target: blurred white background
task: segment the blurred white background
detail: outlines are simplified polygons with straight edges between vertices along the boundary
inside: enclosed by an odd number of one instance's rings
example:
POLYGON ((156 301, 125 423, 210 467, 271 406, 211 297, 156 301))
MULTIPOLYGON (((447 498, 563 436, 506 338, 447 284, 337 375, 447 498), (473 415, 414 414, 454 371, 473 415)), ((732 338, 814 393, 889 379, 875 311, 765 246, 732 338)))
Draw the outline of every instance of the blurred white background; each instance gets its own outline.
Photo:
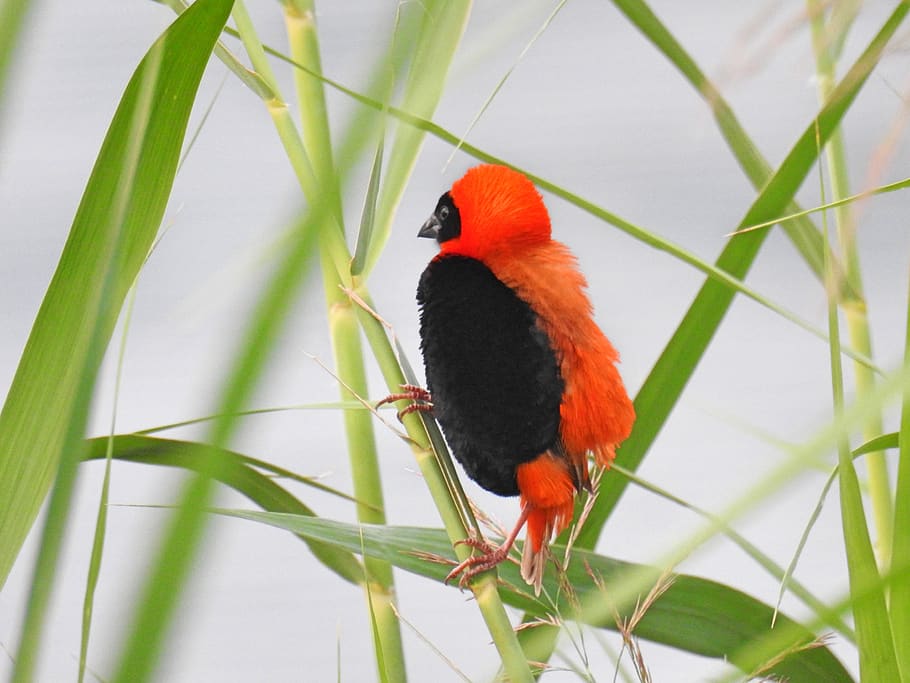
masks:
MULTIPOLYGON (((705 103, 609 2, 569 2, 526 56, 469 137, 471 143, 547 178, 712 262, 756 195, 721 139, 705 103)), ((177 181, 165 222, 169 230, 140 277, 116 419, 120 432, 209 415, 249 310, 272 263, 267 253, 301 196, 266 112, 257 98, 230 75, 177 181)), ((8 387, 106 130, 127 80, 150 44, 174 17, 157 3, 85 0, 36 4, 18 54, 0 132, 0 387, 8 387)), ((326 570, 288 533, 235 520, 214 519, 157 678, 174 682, 374 680, 370 627, 362 593, 326 570)), ((827 352, 823 343, 755 303, 738 298, 639 474, 702 508, 722 510, 786 455, 758 431, 786 441, 802 442, 831 418, 827 352)), ((652 7, 728 98, 745 128, 775 167, 817 110, 813 56, 802 2, 654 1, 652 7)), ((631 394, 637 391, 703 281, 702 274, 553 198, 548 198, 556 237, 574 248, 588 277, 599 322, 623 355, 622 371, 631 394)), ((103 678, 109 670, 167 512, 121 505, 169 503, 179 490, 181 475, 144 466, 114 465, 111 510, 89 664, 103 678)), ((369 284, 375 301, 418 368, 414 290, 434 245, 414 236, 441 193, 474 162, 461 153, 446 167, 450 148, 430 137, 402 202, 388 247, 369 284)), ((461 133, 554 6, 550 2, 508 3, 477 2, 435 121, 461 133)), ((909 246, 905 193, 874 198, 860 207, 859 234, 876 355, 882 367, 893 367, 902 356, 909 246)), ((233 447, 350 491, 349 465, 338 412, 305 411, 248 419, 233 447)), ((884 170, 872 163, 908 97, 906 30, 868 83, 844 122, 854 190, 910 176, 910 149, 903 138, 884 170)), ((396 575, 402 614, 473 680, 490 679, 497 659, 475 605, 465 595, 400 572, 396 575)), ((40 681, 72 681, 77 667, 82 599, 102 467, 84 466, 40 670, 40 681)), ((321 289, 316 277, 307 300, 299 307, 254 404, 255 408, 335 400, 336 384, 307 354, 331 361, 321 289)), ((325 74, 361 89, 394 19, 395 2, 321 2, 318 17, 325 74)), ((604 532, 598 551, 631 561, 655 562, 701 524, 693 514, 631 487, 604 532)), ((828 471, 806 474, 736 526, 784 567, 788 563, 828 471)), ((766 243, 747 282, 822 328, 825 323, 825 293, 778 230, 766 243)), ((407 447, 378 425, 389 523, 440 526, 407 447)), ((802 558, 796 576, 822 597, 843 595, 846 579, 836 494, 832 494, 802 558)), ((773 605, 778 584, 738 549, 720 538, 700 549, 677 569, 730 583, 773 605)), ((33 532, 0 596, 0 647, 14 654, 36 546, 33 532)), ((706 680, 725 666, 644 642, 644 655, 656 682, 706 680)), ((405 626, 406 654, 412 680, 455 680, 455 673, 405 626)), ((895 3, 867 1, 848 39, 845 64, 850 64, 878 29, 895 3)), ((264 42, 283 48, 285 32, 277 3, 255 1, 250 7, 264 42)), ((107 361, 90 432, 107 434, 112 412, 113 362, 107 361)), ((469 494, 509 526, 518 512, 517 500, 497 498, 469 484, 469 494)), ((353 521, 353 510, 341 500, 303 490, 302 499, 327 517, 353 521)), ((225 78, 226 68, 213 59, 203 82, 191 130, 225 78)), ((360 169, 345 211, 350 226, 358 225, 366 169, 360 169)), ((353 108, 348 99, 330 92, 330 111, 339 135, 353 108)), ((600 680, 612 680, 613 668, 591 639, 592 669, 600 680)), ((799 195, 806 207, 818 204, 817 175, 799 195)), ((853 670, 852 650, 835 641, 834 648, 853 670)), ((372 366, 372 397, 387 393, 372 366)), ((785 612, 806 615, 800 604, 787 599, 785 612)), ((240 497, 224 493, 223 505, 246 505, 240 497)), ((0 674, 10 671, 9 656, 0 652, 0 674)), ((290 100, 290 73, 278 65, 290 100)), ((546 680, 576 680, 572 674, 553 673, 546 680)), ((180 432, 182 438, 199 438, 199 429, 180 432)))

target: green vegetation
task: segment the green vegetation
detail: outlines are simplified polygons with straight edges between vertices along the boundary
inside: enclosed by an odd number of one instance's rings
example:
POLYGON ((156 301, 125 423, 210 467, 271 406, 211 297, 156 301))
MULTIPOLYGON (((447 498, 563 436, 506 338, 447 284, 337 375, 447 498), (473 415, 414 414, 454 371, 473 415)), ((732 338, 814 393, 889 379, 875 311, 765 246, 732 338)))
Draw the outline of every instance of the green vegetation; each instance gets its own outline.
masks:
MULTIPOLYGON (((704 274, 703 284, 635 396, 638 421, 576 535, 553 547, 564 568, 549 567, 542 594, 535 599, 511 563, 477 577, 469 586, 508 680, 529 681, 553 661, 560 635, 572 640, 576 650, 598 647, 601 629, 620 632, 622 652, 617 666, 628 679, 650 680, 638 638, 733 664, 738 679, 754 677, 795 682, 840 681, 910 681, 910 310, 905 363, 894 370, 878 368, 873 354, 858 252, 854 203, 880 193, 905 191, 910 180, 851 191, 841 124, 906 18, 910 3, 899 2, 854 63, 840 64, 844 38, 856 17, 854 3, 805 3, 817 68, 820 105, 776 169, 765 160, 728 103, 674 34, 642 0, 613 0, 618 9, 705 100, 733 157, 756 194, 714 264, 568 189, 465 141, 433 121, 472 9, 471 2, 435 0, 392 6, 387 49, 368 73, 368 87, 355 90, 322 74, 316 9, 309 0, 281 0, 288 46, 264 45, 242 0, 166 0, 179 17, 149 49, 122 95, 0 414, 0 587, 6 580, 30 532, 41 538, 19 642, 8 644, 16 682, 32 681, 48 631, 47 615, 79 468, 91 460, 173 468, 189 472, 162 537, 151 544, 152 563, 123 627, 126 636, 107 681, 152 681, 209 524, 215 514, 287 530, 289 543, 301 540, 327 570, 317 581, 344 580, 363 590, 379 681, 405 681, 407 664, 392 568, 418 574, 449 592, 442 582, 451 564, 472 552, 456 542, 482 530, 435 424, 416 413, 404 417, 403 449, 410 449, 439 514, 438 530, 387 524, 376 437, 376 400, 405 382, 416 383, 414 349, 401 349, 370 292, 369 279, 393 230, 394 218, 427 135, 474 159, 513 165, 553 196, 704 274), (129 328, 130 293, 159 232, 188 131, 200 79, 213 55, 262 102, 293 171, 305 207, 283 237, 280 258, 252 307, 233 361, 224 373, 214 415, 201 421, 207 431, 197 442, 155 436, 168 427, 88 439, 87 425, 104 353, 123 352, 113 333, 119 319, 129 328), (826 342, 832 379, 831 422, 810 431, 727 509, 708 512, 636 476, 739 293, 826 342), (322 518, 304 501, 311 488, 331 490, 268 461, 267 455, 231 450, 241 421, 262 412, 248 410, 292 312, 313 285, 306 275, 319 269, 339 395, 320 397, 341 414, 352 476, 350 502, 358 523, 322 518), (790 479, 826 462, 839 491, 849 593, 825 600, 791 576, 794 564, 782 568, 732 526, 767 503, 790 479), (630 484, 705 517, 705 526, 648 567, 595 553, 596 544, 630 484), (828 304, 828 328, 823 331, 744 281, 772 230, 783 230, 828 304), (808 610, 799 621, 739 591, 734 575, 723 583, 674 571, 679 563, 716 536, 726 536, 808 610), (343 127, 331 119, 326 101, 329 93, 358 103, 353 118, 343 127), (240 493, 259 509, 218 509, 215 495, 221 485, 240 493), (824 206, 804 208, 795 203, 801 186, 818 181, 824 206), (854 646, 855 660, 845 666, 829 648, 828 632, 854 646), (899 433, 886 433, 883 416, 903 405, 899 433), (364 210, 357 218, 344 217, 344 199, 356 196, 364 210), (367 372, 378 366, 387 386, 367 388, 367 372), (355 172, 367 168, 370 176, 362 186, 355 172)), ((93 597, 101 589, 109 489, 105 477, 84 600, 79 680, 88 674, 93 597)), ((29 2, 0 0, 0 90, 4 98, 29 2)), ((569 663, 583 680, 594 678, 584 661, 569 663)), ((528 50, 563 7, 558 2, 528 50)))

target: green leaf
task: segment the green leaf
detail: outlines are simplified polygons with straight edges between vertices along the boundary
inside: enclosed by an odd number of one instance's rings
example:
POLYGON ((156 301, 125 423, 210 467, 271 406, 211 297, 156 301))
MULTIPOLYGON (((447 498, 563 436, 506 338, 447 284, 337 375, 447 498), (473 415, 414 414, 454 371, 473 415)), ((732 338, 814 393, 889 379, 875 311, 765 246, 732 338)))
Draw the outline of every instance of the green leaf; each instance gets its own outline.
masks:
MULTIPOLYGON (((245 496, 266 511, 315 516, 315 512, 271 478, 262 474, 250 466, 251 459, 241 454, 225 449, 217 449, 217 456, 222 462, 214 471, 219 480, 245 496)), ((211 456, 211 446, 199 443, 134 435, 118 435, 113 438, 112 457, 120 461, 181 468, 190 471, 205 472, 206 458, 211 456)), ((329 569, 351 583, 360 584, 364 578, 363 566, 349 553, 341 551, 331 546, 304 538, 314 555, 329 569)), ((85 460, 104 459, 109 440, 108 436, 88 440, 85 460)))
POLYGON ((379 191, 384 145, 384 137, 380 136, 375 152, 362 214, 360 228, 358 232, 354 257, 351 264, 351 275, 361 276, 369 255, 368 251, 372 242, 376 213, 376 207, 379 191))
POLYGON ((178 19, 148 52, 129 82, 98 156, 55 272, 36 318, 0 416, 0 582, 2 586, 54 478, 83 371, 94 379, 101 358, 90 350, 95 330, 105 346, 110 337, 127 291, 140 269, 160 224, 171 189, 188 118, 203 69, 230 7, 229 0, 207 0, 197 3, 187 17, 178 19), (140 108, 144 98, 151 101, 147 110, 140 108))
MULTIPOLYGON (((737 590, 709 580, 687 575, 672 575, 668 589, 647 609, 634 631, 636 636, 704 656, 725 659, 749 674, 761 663, 753 661, 745 654, 748 645, 770 633, 774 609, 737 590)), ((436 529, 345 524, 341 522, 293 515, 218 509, 217 513, 267 524, 356 553, 380 558, 406 570, 442 583, 455 560, 446 532, 436 529), (426 555, 438 557, 439 561, 428 560, 426 555)), ((656 568, 616 560, 585 551, 574 550, 566 577, 578 596, 566 598, 551 564, 544 581, 543 596, 561 596, 555 608, 534 597, 523 582, 517 565, 509 561, 500 565, 500 592, 504 602, 539 617, 555 613, 566 615, 574 612, 573 604, 603 602, 613 585, 632 575, 661 576, 656 568), (596 583, 595 576, 608 587, 605 593, 596 583)), ((850 675, 828 649, 816 643, 814 634, 786 617, 778 615, 775 630, 786 631, 794 636, 779 646, 788 654, 761 673, 785 678, 792 683, 853 681, 850 675)), ((601 628, 616 629, 611 609, 587 610, 583 607, 579 616, 584 619, 595 613, 609 617, 588 618, 587 624, 601 628)), ((636 606, 633 598, 612 606, 618 610, 621 617, 628 617, 636 606)), ((564 547, 553 546, 554 555, 562 558, 564 547)))

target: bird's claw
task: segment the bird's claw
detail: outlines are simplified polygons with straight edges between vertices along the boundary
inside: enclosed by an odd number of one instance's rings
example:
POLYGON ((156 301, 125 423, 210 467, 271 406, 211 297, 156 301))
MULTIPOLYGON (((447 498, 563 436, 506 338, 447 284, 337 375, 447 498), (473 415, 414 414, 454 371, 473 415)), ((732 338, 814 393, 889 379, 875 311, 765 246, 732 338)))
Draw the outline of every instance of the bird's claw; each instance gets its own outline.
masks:
POLYGON ((454 567, 446 577, 443 583, 447 584, 458 576, 458 584, 460 588, 465 588, 474 577, 495 567, 505 560, 508 556, 509 548, 505 546, 497 546, 481 538, 471 537, 458 541, 455 545, 466 545, 481 551, 482 555, 473 555, 467 558, 454 567))
POLYGON ((397 412, 398 421, 402 421, 405 416, 414 412, 431 412, 433 409, 432 397, 429 391, 416 385, 408 384, 401 384, 402 391, 398 393, 394 393, 389 395, 377 402, 375 407, 378 408, 384 404, 393 403, 400 400, 409 400, 413 402, 397 412))

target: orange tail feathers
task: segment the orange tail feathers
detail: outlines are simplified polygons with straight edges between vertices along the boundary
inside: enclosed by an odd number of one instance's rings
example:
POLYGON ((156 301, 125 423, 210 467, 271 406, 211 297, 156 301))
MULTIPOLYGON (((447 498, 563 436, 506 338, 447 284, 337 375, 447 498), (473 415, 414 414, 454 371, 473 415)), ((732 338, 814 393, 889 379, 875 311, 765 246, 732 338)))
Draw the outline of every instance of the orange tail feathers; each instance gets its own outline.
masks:
POLYGON ((574 509, 573 503, 576 489, 570 470, 570 465, 565 459, 547 452, 534 460, 518 466, 517 477, 523 508, 527 510, 526 535, 521 564, 522 577, 535 588, 535 594, 539 595, 548 553, 548 544, 551 538, 562 531, 571 523, 574 509))

